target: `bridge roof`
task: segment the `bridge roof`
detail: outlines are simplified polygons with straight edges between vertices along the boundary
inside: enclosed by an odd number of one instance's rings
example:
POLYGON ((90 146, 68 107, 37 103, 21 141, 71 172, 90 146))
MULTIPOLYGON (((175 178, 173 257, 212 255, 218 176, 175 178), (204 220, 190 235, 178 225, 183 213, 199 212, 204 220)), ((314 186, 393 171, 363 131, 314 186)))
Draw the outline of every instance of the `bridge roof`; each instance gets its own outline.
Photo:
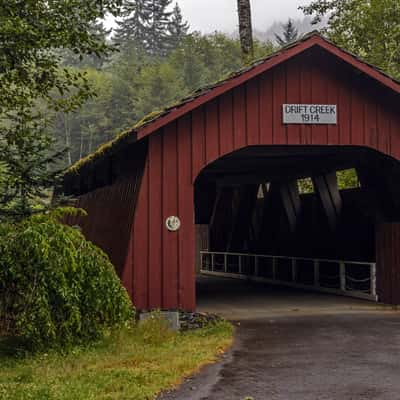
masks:
POLYGON ((192 95, 161 111, 154 112, 148 115, 131 129, 120 134, 113 140, 104 144, 95 152, 80 160, 67 170, 67 174, 75 173, 88 164, 98 160, 109 154, 114 153, 123 146, 137 141, 157 131, 166 125, 228 91, 243 84, 251 79, 292 58, 316 46, 325 50, 385 87, 398 94, 400 93, 400 82, 374 66, 365 62, 353 54, 344 50, 325 38, 319 32, 315 31, 306 35, 299 40, 262 59, 255 62, 245 68, 231 74, 223 80, 195 91, 192 95))

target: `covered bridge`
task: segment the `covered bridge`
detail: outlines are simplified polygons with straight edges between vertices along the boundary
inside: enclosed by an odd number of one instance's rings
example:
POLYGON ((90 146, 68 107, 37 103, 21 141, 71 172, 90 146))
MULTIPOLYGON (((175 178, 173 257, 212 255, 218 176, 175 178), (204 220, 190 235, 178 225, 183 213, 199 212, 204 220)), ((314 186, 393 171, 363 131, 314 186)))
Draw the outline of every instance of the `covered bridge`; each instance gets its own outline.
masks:
POLYGON ((329 283, 329 276, 339 277, 338 288, 344 290, 352 283, 357 286, 367 279, 371 288, 368 294, 385 303, 400 304, 400 83, 313 32, 301 40, 213 86, 202 89, 186 100, 158 114, 154 114, 133 129, 121 135, 69 169, 64 179, 64 193, 78 197, 77 206, 87 209, 88 217, 68 222, 81 225, 86 236, 108 253, 136 306, 140 309, 195 309, 195 264, 201 262, 201 268, 217 272, 271 278, 266 270, 272 267, 273 279, 280 272, 279 281, 298 281, 299 285, 315 284, 323 286, 321 275, 326 272, 326 287, 335 288, 336 281, 329 283), (342 190, 338 187, 336 171, 354 168, 360 184, 352 189, 342 190), (310 194, 299 191, 298 180, 308 178, 313 187, 310 194), (358 262, 372 265, 367 277, 357 269, 358 262), (342 273, 346 268, 352 269, 350 281, 342 273), (281 272, 275 270, 282 259, 281 272), (262 256, 248 259, 245 254, 262 256))

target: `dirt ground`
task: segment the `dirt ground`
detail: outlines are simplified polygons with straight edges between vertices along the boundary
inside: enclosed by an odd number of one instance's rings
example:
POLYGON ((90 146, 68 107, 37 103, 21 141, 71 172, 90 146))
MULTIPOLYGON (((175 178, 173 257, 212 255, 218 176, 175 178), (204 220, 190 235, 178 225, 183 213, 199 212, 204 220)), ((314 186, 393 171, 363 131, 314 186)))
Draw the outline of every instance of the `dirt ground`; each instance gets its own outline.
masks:
POLYGON ((242 400, 248 397, 258 400, 363 400, 377 399, 384 400, 400 400, 400 314, 388 307, 382 307, 373 303, 341 297, 302 292, 222 279, 200 279, 198 287, 199 310, 217 312, 234 321, 236 328, 236 339, 232 350, 217 364, 204 368, 199 375, 188 380, 177 391, 164 394, 159 399, 168 400, 242 400))

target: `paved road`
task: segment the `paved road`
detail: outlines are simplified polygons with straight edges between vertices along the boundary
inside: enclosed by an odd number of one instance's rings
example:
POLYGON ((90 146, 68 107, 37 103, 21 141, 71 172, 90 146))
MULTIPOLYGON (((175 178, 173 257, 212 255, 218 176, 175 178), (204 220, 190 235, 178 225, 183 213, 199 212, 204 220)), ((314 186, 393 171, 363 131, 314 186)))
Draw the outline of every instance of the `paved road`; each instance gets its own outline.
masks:
POLYGON ((206 368, 197 376, 187 381, 178 391, 160 396, 164 400, 241 400, 250 395, 256 400, 376 400, 400 400, 400 314, 365 302, 332 296, 313 295, 296 292, 274 290, 259 286, 220 281, 200 282, 200 308, 209 310, 212 305, 210 298, 214 297, 214 307, 227 316, 236 317, 237 330, 235 346, 220 363, 206 368), (250 312, 253 306, 255 313, 250 312))

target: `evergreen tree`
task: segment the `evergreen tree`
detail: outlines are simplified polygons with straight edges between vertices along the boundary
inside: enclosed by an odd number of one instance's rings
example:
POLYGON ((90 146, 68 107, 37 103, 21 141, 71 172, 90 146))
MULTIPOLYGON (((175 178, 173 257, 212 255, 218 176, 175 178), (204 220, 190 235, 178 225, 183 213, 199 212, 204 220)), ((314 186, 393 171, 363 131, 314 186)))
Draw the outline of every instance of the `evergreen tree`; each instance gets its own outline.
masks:
POLYGON ((177 48, 182 42, 185 37, 186 37, 190 27, 188 22, 184 21, 182 13, 178 3, 176 3, 172 13, 171 19, 168 30, 169 32, 169 42, 172 50, 173 49, 177 48))
MULTIPOLYGON (((61 58, 61 64, 67 66, 74 67, 87 68, 85 67, 94 68, 100 70, 106 62, 110 59, 111 55, 115 50, 113 47, 108 54, 102 54, 102 55, 94 53, 85 55, 78 55, 72 50, 60 49, 56 52, 61 58)), ((89 31, 93 38, 99 42, 105 45, 110 44, 108 37, 111 33, 111 29, 107 29, 100 20, 96 21, 89 26, 89 31)))
POLYGON ((150 9, 151 11, 150 22, 148 30, 148 42, 146 48, 151 56, 165 56, 168 51, 168 31, 170 23, 170 19, 172 14, 168 9, 172 2, 172 0, 150 0, 150 9))
POLYGON ((118 26, 115 30, 114 41, 122 45, 133 42, 142 47, 142 48, 146 48, 148 44, 149 24, 151 16, 151 6, 152 0, 124 0, 121 16, 124 18, 116 21, 118 26))
MULTIPOLYGON (((110 42, 108 38, 112 30, 105 27, 103 21, 95 21, 90 28, 90 32, 96 40, 100 42, 106 44, 110 42)), ((83 63, 86 66, 91 67, 97 69, 101 69, 106 62, 109 61, 111 54, 103 55, 99 55, 94 53, 87 56, 83 63)))
POLYGON ((283 37, 275 33, 275 37, 277 42, 280 46, 284 46, 293 42, 297 40, 299 36, 298 31, 294 25, 293 21, 289 18, 288 22, 287 23, 282 25, 283 31, 283 37))
POLYGON ((112 51, 111 47, 93 35, 91 29, 96 21, 103 19, 108 12, 115 16, 119 13, 120 0, 91 0, 57 1, 38 0, 32 1, 6 0, 0 8, 0 119, 0 218, 18 219, 48 206, 48 195, 57 175, 55 165, 62 154, 55 151, 49 132, 52 121, 53 112, 63 111, 67 113, 78 109, 93 94, 84 71, 68 68, 62 68, 62 59, 53 49, 62 49, 73 52, 80 58, 94 54, 98 56, 108 55, 112 51))

